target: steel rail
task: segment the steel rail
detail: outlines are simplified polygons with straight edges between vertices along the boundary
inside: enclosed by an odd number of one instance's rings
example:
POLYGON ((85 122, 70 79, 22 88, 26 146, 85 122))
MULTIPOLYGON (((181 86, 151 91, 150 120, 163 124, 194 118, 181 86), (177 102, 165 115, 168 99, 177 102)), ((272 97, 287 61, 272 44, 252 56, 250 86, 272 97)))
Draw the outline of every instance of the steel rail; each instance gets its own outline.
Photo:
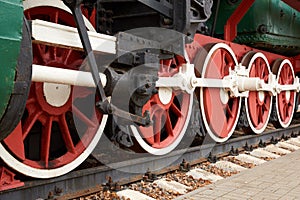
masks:
POLYGON ((143 173, 131 173, 128 171, 142 171, 146 172, 152 166, 159 166, 165 163, 170 163, 166 168, 168 169, 161 169, 156 172, 157 173, 172 169, 176 169, 184 159, 189 162, 194 164, 208 157, 210 153, 213 155, 218 155, 228 152, 233 148, 240 148, 244 147, 246 143, 249 145, 256 146, 261 140, 268 143, 270 142, 272 138, 279 139, 283 137, 290 137, 293 135, 299 135, 300 128, 300 124, 296 124, 284 129, 278 129, 266 131, 258 135, 248 135, 230 139, 226 143, 218 144, 210 141, 206 141, 207 144, 189 148, 185 150, 176 150, 165 156, 145 157, 130 159, 124 158, 124 161, 112 163, 108 166, 104 165, 92 168, 74 171, 60 177, 44 180, 33 180, 25 181, 25 186, 10 190, 0 192, 0 199, 36 199, 40 198, 47 199, 49 194, 56 195, 64 195, 80 191, 87 190, 96 186, 100 186, 106 182, 107 176, 109 176, 115 181, 123 183, 129 183, 142 176, 143 173))

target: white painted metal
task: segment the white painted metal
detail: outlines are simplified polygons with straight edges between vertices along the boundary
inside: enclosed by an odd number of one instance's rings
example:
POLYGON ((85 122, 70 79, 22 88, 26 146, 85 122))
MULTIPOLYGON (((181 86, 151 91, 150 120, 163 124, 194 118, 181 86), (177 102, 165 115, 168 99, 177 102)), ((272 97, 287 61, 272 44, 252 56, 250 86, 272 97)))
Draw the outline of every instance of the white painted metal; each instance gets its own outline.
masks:
MULTIPOLYGON (((95 87, 95 84, 93 80, 92 75, 90 72, 79 71, 53 67, 47 66, 37 65, 33 64, 32 67, 32 81, 37 82, 41 82, 52 83, 70 85, 80 86, 91 87, 95 87)), ((100 78, 103 85, 104 86, 106 85, 107 81, 106 76, 102 73, 100 73, 100 78)))
POLYGON ((68 100, 70 96, 71 92, 71 87, 70 85, 66 85, 49 83, 44 83, 43 86, 43 90, 44 96, 48 104, 49 104, 54 107, 60 107, 64 105, 68 100))
POLYGON ((166 105, 169 104, 172 99, 172 90, 173 89, 169 88, 161 87, 163 88, 159 88, 158 91, 158 95, 160 100, 162 104, 166 105))
POLYGON ((221 101, 223 104, 227 104, 230 98, 228 93, 229 92, 223 89, 220 89, 220 97, 221 101))
MULTIPOLYGON (((32 35, 35 43, 45 43, 68 48, 82 49, 83 47, 76 28, 58 24, 40 20, 32 20, 32 35)), ((96 32, 88 31, 90 42, 94 51, 103 53, 114 54, 116 53, 116 39, 115 37, 97 33, 96 32)))

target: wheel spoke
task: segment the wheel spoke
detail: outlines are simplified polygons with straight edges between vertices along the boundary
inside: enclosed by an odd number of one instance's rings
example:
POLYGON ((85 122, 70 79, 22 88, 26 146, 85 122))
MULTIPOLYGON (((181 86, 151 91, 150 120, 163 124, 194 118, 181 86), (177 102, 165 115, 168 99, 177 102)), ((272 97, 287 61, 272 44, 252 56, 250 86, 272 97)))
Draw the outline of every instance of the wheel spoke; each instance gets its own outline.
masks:
POLYGON ((31 16, 30 12, 28 12, 24 13, 24 14, 27 20, 32 20, 31 17, 31 16))
POLYGON ((73 91, 74 91, 73 94, 73 102, 79 99, 85 98, 89 96, 90 95, 94 94, 94 90, 93 92, 90 88, 82 87, 77 86, 73 91))
POLYGON ((161 132, 162 126, 161 122, 162 118, 162 114, 159 113, 161 112, 157 112, 156 114, 155 112, 155 119, 156 119, 154 123, 154 142, 156 145, 160 145, 161 139, 161 132))
POLYGON ((44 161, 45 163, 45 168, 48 168, 49 161, 50 149, 51 135, 52 125, 53 119, 51 115, 42 130, 41 147, 41 161, 44 161))
POLYGON ((26 105, 28 105, 36 103, 36 100, 34 98, 30 98, 26 101, 26 105))
POLYGON ((71 49, 67 49, 69 50, 64 51, 63 55, 63 59, 64 65, 67 65, 69 61, 69 59, 72 53, 72 50, 71 49))
POLYGON ((220 58, 220 65, 221 63, 220 68, 220 73, 221 77, 224 77, 225 75, 225 68, 226 64, 225 57, 226 51, 220 50, 220 55, 221 53, 220 58))
POLYGON ((36 57, 38 56, 36 56, 34 58, 34 63, 45 64, 45 61, 48 60, 46 52, 45 45, 40 44, 36 44, 33 46, 36 46, 38 51, 37 54, 41 56, 36 57), (39 59, 38 61, 35 59, 39 59))
POLYGON ((253 68, 254 71, 255 69, 255 75, 256 77, 260 77, 261 73, 260 60, 261 59, 256 59, 252 66, 253 68))
POLYGON ((264 79, 265 81, 265 79, 268 75, 266 63, 262 61, 261 62, 261 66, 260 64, 261 68, 261 73, 260 77, 264 79))
POLYGON ((97 123, 96 123, 91 120, 80 111, 77 107, 73 105, 72 110, 76 116, 80 118, 85 124, 91 127, 95 128, 97 127, 97 123))
POLYGON ((257 127, 259 125, 260 119, 259 117, 260 113, 260 109, 258 105, 257 107, 255 107, 252 111, 252 115, 254 116, 251 116, 252 121, 254 126, 257 127))
POLYGON ((56 11, 52 13, 48 13, 50 14, 50 22, 57 23, 58 23, 59 16, 59 12, 57 11, 56 11))
POLYGON ((228 118, 233 118, 234 116, 232 111, 229 105, 227 103, 225 106, 225 115, 228 115, 230 117, 228 118))
POLYGON ((168 136, 174 136, 173 129, 169 113, 168 114, 167 112, 166 117, 165 127, 168 134, 168 136))
POLYGON ((282 73, 281 71, 283 77, 285 81, 288 80, 288 72, 286 68, 284 66, 282 69, 282 73))
POLYGON ((263 110, 267 112, 270 110, 268 109, 270 109, 268 105, 266 104, 269 104, 265 101, 262 106, 263 110))
POLYGON ((178 118, 183 116, 183 115, 181 111, 175 104, 176 103, 172 103, 170 107, 170 108, 178 118))
POLYGON ((52 60, 58 60, 57 54, 58 48, 56 47, 50 47, 51 50, 52 60))
POLYGON ((264 114, 263 107, 261 106, 257 107, 259 108, 258 112, 258 116, 259 120, 258 119, 258 124, 263 123, 264 123, 264 117, 263 119, 264 114))
POLYGON ((64 114, 60 116, 59 120, 59 124, 62 134, 63 139, 68 150, 68 152, 75 153, 76 153, 76 149, 75 149, 71 135, 69 130, 68 123, 67 125, 65 114, 64 114))
POLYGON ((289 108, 288 104, 284 104, 283 108, 284 110, 284 114, 283 119, 286 120, 289 116, 289 108))
POLYGON ((39 117, 43 112, 44 111, 34 111, 31 113, 29 113, 29 116, 25 121, 22 128, 23 136, 23 141, 26 138, 30 131, 33 126, 39 117))

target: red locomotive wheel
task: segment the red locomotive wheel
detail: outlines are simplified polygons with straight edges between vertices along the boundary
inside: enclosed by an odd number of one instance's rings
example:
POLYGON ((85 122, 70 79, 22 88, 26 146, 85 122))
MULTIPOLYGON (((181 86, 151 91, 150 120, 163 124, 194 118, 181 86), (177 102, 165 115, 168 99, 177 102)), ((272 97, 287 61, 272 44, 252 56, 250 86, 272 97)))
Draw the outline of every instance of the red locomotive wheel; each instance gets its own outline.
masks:
MULTIPOLYGON (((139 127, 139 130, 133 128, 133 133, 142 148, 148 152, 155 155, 162 155, 168 153, 172 150, 179 144, 183 137, 188 124, 191 112, 192 102, 192 95, 179 90, 177 91, 170 88, 158 88, 158 94, 153 95, 151 99, 145 104, 143 108, 143 112, 147 110, 149 111, 154 124, 148 127, 139 127)), ((178 73, 181 65, 185 63, 185 59, 179 56, 177 56, 170 60, 162 60, 160 69, 158 73, 160 77, 170 77, 178 73)))
MULTIPOLYGON (((93 89, 58 84, 33 82, 30 89, 30 93, 26 105, 26 110, 19 125, 9 137, 2 142, 1 149, 1 157, 5 162, 17 171, 26 175, 39 178, 47 178, 54 177, 65 174, 73 169, 83 162, 95 147, 103 131, 107 117, 103 115, 93 107, 88 110, 84 110, 79 109, 80 105, 92 105, 95 100, 93 89), (81 123, 80 130, 76 130, 75 123, 81 123)), ((35 64, 69 69, 78 70, 84 58, 83 52, 40 44, 33 44, 33 63, 35 64)), ((25 13, 26 18, 31 20, 38 19, 71 26, 75 25, 71 14, 61 1, 39 1, 30 0, 24 1, 25 13)), ((89 25, 88 29, 92 29, 92 25, 89 25)))
MULTIPOLYGON (((296 93, 295 91, 291 91, 287 90, 289 91, 281 91, 276 97, 276 110, 278 118, 278 123, 275 123, 276 126, 280 126, 284 128, 288 127, 290 124, 292 120, 294 112, 295 104, 296 93)), ((294 71, 292 65, 290 61, 286 59, 285 60, 279 59, 275 61, 273 65, 272 72, 277 75, 277 83, 281 85, 290 85, 294 83, 295 75, 294 76, 294 71)))
MULTIPOLYGON (((272 96, 270 93, 262 91, 250 91, 248 98, 245 99, 245 103, 246 113, 248 120, 250 126, 253 132, 257 134, 262 133, 265 129, 269 120, 271 112, 271 108, 272 96)), ((250 52, 245 55, 242 61, 242 66, 248 66, 249 72, 249 77, 258 77, 263 80, 266 84, 269 79, 269 74, 271 73, 269 64, 267 58, 261 53, 250 52)))
MULTIPOLYGON (((239 117, 241 102, 240 98, 232 98, 229 93, 229 92, 221 88, 200 88, 199 98, 200 102, 200 108, 204 123, 206 129, 210 136, 217 142, 223 142, 229 139, 233 132, 236 126, 239 117)), ((195 67, 197 71, 196 74, 204 78, 222 79, 229 74, 229 70, 232 69, 233 70, 237 64, 237 60, 234 53, 231 48, 227 45, 223 43, 218 43, 209 46, 200 51, 198 55, 195 59, 195 67)))

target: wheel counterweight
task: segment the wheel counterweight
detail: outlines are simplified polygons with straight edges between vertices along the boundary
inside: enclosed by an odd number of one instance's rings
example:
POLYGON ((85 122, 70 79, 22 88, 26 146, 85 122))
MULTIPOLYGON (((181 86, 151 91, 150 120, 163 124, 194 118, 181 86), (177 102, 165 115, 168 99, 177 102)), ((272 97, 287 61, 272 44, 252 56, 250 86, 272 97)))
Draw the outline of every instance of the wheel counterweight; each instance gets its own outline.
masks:
MULTIPOLYGON (((107 117, 98 111, 95 107, 82 109, 82 105, 95 105, 95 92, 93 88, 80 87, 49 83, 42 83, 32 82, 29 95, 26 105, 26 110, 17 128, 13 131, 11 135, 2 142, 0 146, 2 159, 11 167, 17 171, 26 175, 39 178, 50 178, 65 174, 73 169, 83 162, 95 147, 101 136, 106 123, 107 117), (76 124, 80 124, 80 129, 76 126, 76 124)), ((83 53, 77 50, 67 49, 35 43, 33 45, 33 63, 39 65, 45 65, 53 67, 76 70, 79 70, 84 58, 83 53)), ((73 17, 61 1, 42 1, 29 0, 24 2, 24 13, 26 18, 31 20, 38 19, 71 26, 75 26, 73 17)), ((91 25, 87 23, 87 28, 93 29, 91 25)))
MULTIPOLYGON (((236 126, 239 116, 241 102, 240 98, 232 98, 229 92, 221 88, 200 88, 199 97, 201 114, 202 114, 205 127, 210 136, 217 142, 223 142, 229 139, 233 132, 236 126)), ((219 43, 215 44, 209 45, 199 52, 194 62, 196 70, 196 75, 206 78, 222 79, 227 75, 229 75, 229 70, 233 70, 237 64, 237 60, 231 48, 227 45, 223 43, 219 43)))

